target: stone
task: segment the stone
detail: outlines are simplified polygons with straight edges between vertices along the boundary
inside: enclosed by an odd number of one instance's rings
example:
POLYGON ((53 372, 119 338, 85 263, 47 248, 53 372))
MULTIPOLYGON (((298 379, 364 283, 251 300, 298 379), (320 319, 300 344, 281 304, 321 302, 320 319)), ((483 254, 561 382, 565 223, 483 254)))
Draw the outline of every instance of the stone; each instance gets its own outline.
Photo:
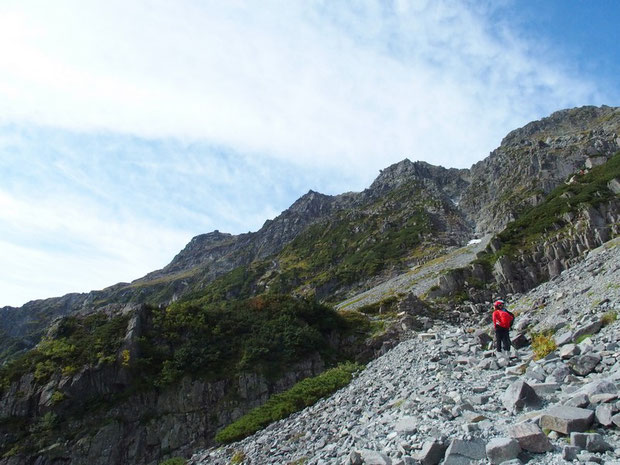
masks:
POLYGON ((577 390, 572 393, 571 396, 583 394, 590 396, 598 394, 615 394, 619 391, 612 379, 607 378, 589 383, 583 386, 577 390))
POLYGON ((408 416, 402 418, 396 423, 395 427, 395 431, 401 433, 408 434, 412 434, 417 432, 417 424, 418 420, 414 417, 408 416))
POLYGON ((363 465, 361 454, 357 451, 354 450, 350 452, 348 459, 348 465, 363 465))
POLYGON ((570 436, 570 444, 579 448, 587 450, 589 452, 605 452, 614 449, 611 445, 607 443, 601 435, 597 433, 583 433, 573 432, 570 436))
POLYGON ((556 345, 559 347, 571 342, 575 339, 573 333, 571 332, 566 332, 564 333, 553 337, 556 343, 556 345))
POLYGON ((438 441, 426 441, 423 445, 421 451, 417 454, 415 458, 423 465, 434 465, 440 463, 444 456, 446 450, 446 446, 442 443, 438 441))
POLYGON ((613 415, 611 419, 613 424, 617 427, 620 427, 620 413, 613 415))
POLYGON ((540 396, 546 394, 551 394, 557 391, 561 386, 557 383, 551 382, 549 383, 545 383, 533 384, 531 385, 532 389, 536 392, 536 394, 540 396))
POLYGON ((361 458, 364 465, 390 465, 392 464, 391 460, 388 456, 383 453, 366 449, 360 451, 361 458))
POLYGON ((539 453, 544 453, 550 451, 553 447, 547 437, 537 425, 533 423, 520 423, 509 428, 509 433, 512 438, 516 439, 522 449, 530 452, 539 453))
POLYGON ((606 394, 602 393, 604 394, 594 394, 589 397, 590 403, 593 404, 598 404, 607 403, 617 399, 619 395, 615 394, 606 394))
POLYGON ((482 460, 486 458, 485 442, 478 440, 472 440, 468 441, 459 439, 453 439, 447 449, 445 455, 443 465, 469 465, 471 461, 478 460, 482 460))
POLYGON ((571 462, 577 458, 577 455, 581 449, 578 447, 570 445, 565 445, 562 449, 562 458, 567 461, 571 462))
POLYGON ((594 416, 594 412, 590 410, 574 407, 557 405, 548 410, 541 416, 540 423, 540 427, 566 434, 573 432, 579 432, 586 431, 592 424, 594 416))
POLYGON ((516 458, 521 451, 521 448, 516 440, 511 438, 495 438, 488 442, 485 449, 488 458, 492 464, 498 464, 516 458))
POLYGON ((477 339, 481 348, 486 349, 490 347, 493 342, 493 338, 490 336, 486 330, 480 330, 476 331, 475 336, 477 339))
POLYGON ((580 354, 581 351, 577 345, 573 343, 570 343, 560 347, 559 354, 560 358, 564 360, 569 359, 580 354))
POLYGON ((516 349, 520 349, 526 347, 530 345, 530 341, 527 336, 525 332, 521 332, 511 339, 512 346, 516 349))
POLYGON ((588 406, 590 402, 587 394, 578 394, 580 395, 573 396, 564 403, 564 405, 581 408, 586 407, 588 406))
POLYGON ((602 358, 597 354, 586 354, 578 356, 571 358, 568 363, 572 371, 576 374, 580 376, 585 376, 591 373, 600 362, 602 358))
POLYGON ((541 404, 541 399, 530 385, 520 379, 511 384, 502 396, 502 402, 507 411, 514 412, 521 410, 526 406, 531 407, 539 407, 541 404))
POLYGON ((595 415, 596 421, 600 424, 604 426, 611 426, 612 424, 613 408, 611 404, 605 403, 597 406, 595 411, 595 415))
POLYGON ((591 335, 595 334, 599 332, 602 326, 602 322, 598 319, 580 327, 576 329, 573 335, 573 340, 577 340, 581 336, 587 335, 591 335))

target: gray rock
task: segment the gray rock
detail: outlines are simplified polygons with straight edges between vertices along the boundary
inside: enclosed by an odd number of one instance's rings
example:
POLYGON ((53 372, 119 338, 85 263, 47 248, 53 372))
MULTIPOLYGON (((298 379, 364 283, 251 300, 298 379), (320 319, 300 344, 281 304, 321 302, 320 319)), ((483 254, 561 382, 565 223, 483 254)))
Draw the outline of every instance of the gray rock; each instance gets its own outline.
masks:
POLYGON ((443 458, 446 450, 446 446, 442 443, 438 441, 426 441, 423 445, 421 451, 417 454, 415 458, 423 465, 434 465, 439 463, 443 458))
POLYGON ((617 426, 615 427, 620 427, 620 413, 613 415, 611 419, 613 424, 617 426))
POLYGON ((478 440, 473 440, 467 441, 459 439, 453 439, 448 447, 445 454, 444 465, 467 465, 474 460, 481 460, 486 458, 485 442, 478 440))
POLYGON ((530 345, 530 341, 527 336, 525 332, 521 332, 511 339, 512 346, 516 349, 520 349, 526 347, 530 345))
POLYGON ((591 335, 595 334, 599 332, 602 326, 602 322, 598 319, 580 327, 575 330, 573 334, 573 339, 576 340, 581 336, 587 335, 591 335))
POLYGON ((581 449, 585 449, 589 452, 605 452, 609 450, 613 450, 613 447, 605 441, 601 435, 597 433, 579 433, 573 432, 570 436, 570 441, 571 445, 577 447, 581 449))
POLYGON ((357 451, 353 450, 349 455, 348 460, 348 465, 363 465, 361 454, 357 451))
POLYGON ((601 404, 596 407, 595 414, 596 421, 600 424, 604 426, 611 426, 612 424, 613 408, 611 404, 605 403, 606 404, 601 404))
POLYGON ((565 445, 562 449, 562 458, 567 461, 572 461, 576 459, 577 455, 581 449, 581 448, 576 446, 570 445, 565 445))
POLYGON ((566 332, 562 334, 554 336, 554 340, 555 340, 557 346, 559 347, 563 346, 563 345, 571 342, 575 339, 573 333, 571 332, 566 332))
POLYGON ((565 405, 573 407, 583 408, 588 406, 590 402, 589 400, 589 396, 586 394, 579 394, 568 399, 564 404, 565 405))
POLYGON ((488 458, 492 464, 498 464, 516 458, 521 451, 521 448, 516 440, 511 438, 495 438, 486 444, 486 453, 488 458))
POLYGON ((509 433, 512 438, 516 439, 522 449, 530 452, 539 453, 544 453, 549 451, 553 448, 548 438, 536 424, 532 423, 520 423, 509 428, 509 433))
POLYGON ((586 354, 574 357, 570 359, 568 363, 572 371, 576 374, 580 376, 585 376, 591 373, 599 363, 600 363, 601 359, 600 355, 593 353, 595 354, 586 354))
POLYGON ((502 402, 507 411, 514 412, 521 410, 526 406, 531 407, 539 407, 542 402, 540 398, 536 393, 532 387, 522 380, 517 380, 506 390, 502 396, 502 402))
POLYGON ((408 434, 412 434, 416 432, 418 424, 418 419, 414 417, 408 416, 402 418, 396 423, 395 427, 395 431, 401 433, 408 434))
POLYGON ((557 383, 550 382, 552 383, 546 383, 534 384, 530 385, 537 395, 541 396, 545 394, 551 394, 555 392, 560 389, 560 385, 557 383))
POLYGON ((603 380, 594 381, 583 386, 571 394, 573 396, 584 394, 591 396, 597 394, 614 394, 618 392, 618 389, 612 379, 601 379, 603 380))
POLYGON ((391 460, 388 456, 383 453, 366 449, 360 451, 361 458, 364 465, 391 465, 391 460))
POLYGON ((559 351, 559 355, 561 359, 569 359, 580 354, 581 351, 577 345, 573 343, 570 343, 560 347, 559 351))
POLYGON ((540 422, 541 427, 565 434, 573 432, 580 432, 585 431, 589 428, 593 421, 594 416, 594 412, 590 410, 575 407, 558 405, 553 407, 545 412, 541 417, 540 422))

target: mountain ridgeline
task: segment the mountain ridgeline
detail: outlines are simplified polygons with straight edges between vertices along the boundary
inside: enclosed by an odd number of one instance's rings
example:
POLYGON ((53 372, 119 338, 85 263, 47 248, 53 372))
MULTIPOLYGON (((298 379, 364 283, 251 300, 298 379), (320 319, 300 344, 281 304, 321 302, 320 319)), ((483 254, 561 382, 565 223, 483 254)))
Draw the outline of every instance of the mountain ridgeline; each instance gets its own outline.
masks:
POLYGON ((391 347, 403 331, 423 327, 430 318, 451 318, 448 307, 461 311, 491 299, 494 295, 525 291, 557 275, 582 258, 584 253, 618 235, 620 226, 620 108, 602 106, 563 110, 509 133, 495 151, 469 169, 449 169, 406 159, 383 170, 370 187, 362 192, 330 196, 310 191, 258 231, 237 236, 216 231, 195 237, 167 266, 131 283, 120 283, 102 290, 30 302, 20 308, 3 307, 0 316, 0 465, 76 463, 109 464, 155 464, 172 455, 187 455, 200 446, 213 444, 216 432, 278 392, 342 362, 366 362, 391 347), (413 287, 388 289, 362 308, 342 303, 398 277, 433 266, 434 286, 416 294, 413 287), (473 238, 486 238, 488 245, 471 261, 454 268, 441 267, 473 238))

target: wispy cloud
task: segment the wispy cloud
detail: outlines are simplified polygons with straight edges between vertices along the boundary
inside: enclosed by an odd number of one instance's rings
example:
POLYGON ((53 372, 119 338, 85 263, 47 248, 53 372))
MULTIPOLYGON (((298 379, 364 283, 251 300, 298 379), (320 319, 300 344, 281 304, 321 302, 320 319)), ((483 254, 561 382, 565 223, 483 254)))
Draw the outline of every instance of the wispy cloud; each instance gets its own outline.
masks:
POLYGON ((72 290, 84 290, 134 278, 165 264, 192 235, 215 229, 236 232, 254 230, 310 188, 328 193, 364 189, 381 168, 407 157, 447 166, 466 167, 485 156, 509 130, 559 108, 590 103, 609 103, 610 95, 595 82, 573 73, 537 37, 523 38, 496 2, 410 1, 335 2, 331 1, 165 1, 102 2, 5 0, 0 6, 0 92, 0 198, 5 208, 0 209, 0 268, 17 270, 0 280, 0 305, 72 290), (68 285, 55 292, 41 283, 51 276, 68 285), (20 283, 31 281, 37 290, 26 294, 20 283))

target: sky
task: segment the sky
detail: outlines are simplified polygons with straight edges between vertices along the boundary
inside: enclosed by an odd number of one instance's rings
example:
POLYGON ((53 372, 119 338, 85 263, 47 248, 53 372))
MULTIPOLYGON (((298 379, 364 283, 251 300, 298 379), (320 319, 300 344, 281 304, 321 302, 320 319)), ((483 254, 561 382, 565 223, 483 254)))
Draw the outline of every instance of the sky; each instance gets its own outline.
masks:
POLYGON ((384 168, 405 158, 463 169, 486 157, 509 131, 563 108, 585 105, 620 105, 620 41, 617 24, 620 3, 613 0, 480 1, 434 0, 305 0, 217 1, 199 0, 69 1, 0 0, 0 305, 19 306, 30 300, 92 290, 136 279, 167 264, 193 236, 215 230, 236 234, 259 229, 310 189, 328 194, 364 190, 384 168))

